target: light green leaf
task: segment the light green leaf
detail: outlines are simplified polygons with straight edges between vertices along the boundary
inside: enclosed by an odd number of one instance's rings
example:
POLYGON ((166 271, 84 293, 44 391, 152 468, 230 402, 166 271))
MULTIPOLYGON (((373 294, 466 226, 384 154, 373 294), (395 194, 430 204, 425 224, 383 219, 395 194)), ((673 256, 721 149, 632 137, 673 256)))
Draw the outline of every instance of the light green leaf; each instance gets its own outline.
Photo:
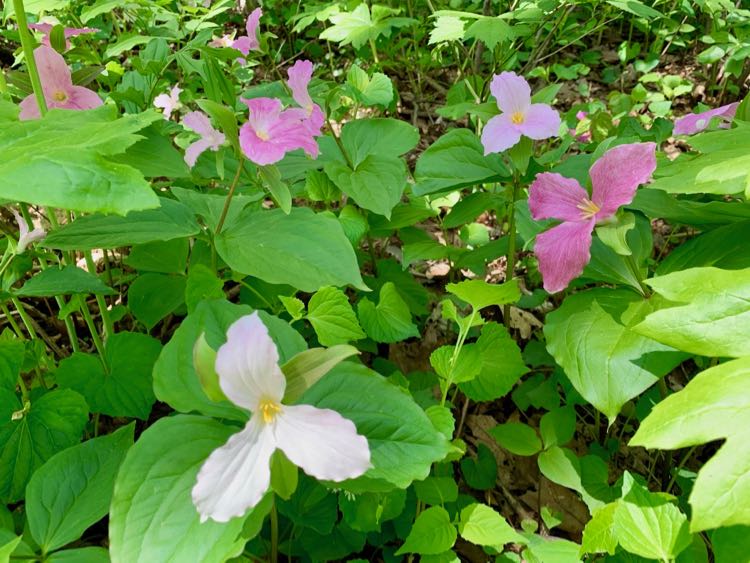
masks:
POLYGON ((506 543, 526 543, 525 538, 515 531, 500 514, 488 506, 483 504, 474 503, 467 506, 461 511, 458 529, 462 538, 474 544, 482 546, 491 546, 500 551, 506 543))
POLYGON ((468 280, 457 283, 450 283, 446 285, 446 290, 472 306, 476 312, 486 307, 493 305, 499 306, 512 303, 520 299, 520 292, 516 278, 503 284, 491 284, 479 279, 468 280))
POLYGON ((660 18, 664 16, 658 11, 644 4, 639 0, 606 0, 608 4, 635 15, 647 19, 660 18))
POLYGON ((418 130, 411 125, 403 121, 390 118, 369 118, 348 122, 343 128, 341 134, 341 140, 356 170, 362 164, 368 156, 398 157, 415 148, 420 138, 418 130))
POLYGON ((329 19, 333 25, 325 29, 320 35, 320 39, 337 42, 343 46, 351 43, 356 48, 363 46, 370 38, 374 39, 377 37, 367 4, 363 3, 355 8, 352 12, 341 12, 331 15, 329 19))
POLYGON ((258 166, 259 175, 262 180, 265 187, 267 187, 273 199, 281 210, 286 214, 290 214, 292 203, 292 196, 289 187, 281 178, 281 174, 279 170, 276 166, 271 165, 269 166, 258 166))
POLYGON ((27 487, 26 494, 26 511, 31 535, 44 552, 50 552, 78 539, 86 529, 107 514, 114 487, 115 476, 128 449, 133 443, 134 424, 130 424, 109 435, 92 439, 56 454, 35 472, 27 487))
MULTIPOLYGON (((750 253, 745 252, 744 241, 750 237, 750 221, 741 221, 732 223, 716 228, 683 243, 676 247, 657 268, 656 272, 658 276, 690 268, 710 266, 728 270, 736 270, 750 267, 750 253)), ((736 204, 741 208, 742 204, 736 204)))
POLYGON ((130 267, 138 270, 168 274, 177 273, 183 273, 186 267, 190 246, 188 238, 178 238, 167 241, 157 241, 133 246, 124 261, 130 267))
POLYGON ((204 300, 217 299, 221 299, 225 297, 223 289, 224 284, 223 280, 218 277, 215 271, 202 264, 195 264, 190 267, 185 288, 185 301, 189 313, 193 312, 199 303, 204 300))
POLYGON ((408 553, 415 553, 423 555, 438 554, 452 548, 457 538, 456 528, 451 522, 448 512, 443 507, 431 507, 422 512, 415 521, 410 532, 401 548, 395 554, 400 555, 408 553))
POLYGON ((17 380, 24 360, 24 342, 5 332, 0 338, 0 389, 15 390, 17 384, 17 380))
POLYGON ((108 552, 105 548, 97 547, 83 547, 63 550, 55 552, 49 555, 46 560, 49 563, 110 563, 110 557, 108 552))
POLYGON ((357 349, 349 345, 343 344, 327 348, 312 348, 299 353, 280 367, 287 381, 284 397, 284 403, 295 403, 301 395, 334 367, 344 360, 360 353, 357 349))
POLYGON ((538 465, 541 472, 545 477, 558 484, 577 491, 582 491, 583 487, 581 477, 581 468, 580 461, 572 451, 566 448, 561 448, 557 446, 553 446, 548 449, 540 453, 538 459, 538 465))
POLYGON ((632 213, 626 212, 619 216, 618 215, 616 223, 608 223, 595 228, 597 235, 602 242, 618 254, 624 256, 631 256, 632 252, 627 243, 626 237, 628 232, 635 227, 635 217, 632 213))
POLYGON ((306 292, 313 292, 326 285, 340 286, 350 284, 360 289, 367 289, 362 280, 354 252, 336 219, 315 213, 307 208, 293 208, 288 216, 280 210, 244 210, 236 221, 215 238, 217 252, 231 268, 244 274, 255 276, 269 283, 288 284, 306 292))
POLYGON ((455 350, 455 346, 442 346, 433 351, 430 356, 430 363, 435 371, 442 380, 441 385, 446 385, 449 383, 454 383, 467 382, 473 380, 482 368, 482 357, 480 352, 476 345, 470 344, 463 345, 455 361, 455 364, 451 370, 451 360, 455 350))
POLYGON ((309 301, 307 319, 312 325, 321 344, 325 346, 331 346, 361 339, 365 337, 347 296, 343 291, 332 287, 324 287, 315 293, 309 301))
POLYGON ((31 297, 49 297, 67 294, 101 294, 108 295, 115 292, 105 284, 96 276, 71 264, 62 268, 49 268, 40 272, 30 279, 15 293, 20 296, 31 297))
POLYGON ((139 276, 132 282, 128 289, 128 305, 135 318, 144 325, 149 331, 168 315, 184 304, 185 300, 186 277, 179 275, 169 275, 154 273, 147 273, 139 276))
POLYGON ((614 556, 618 543, 617 537, 614 530, 614 516, 618 506, 617 501, 603 506, 597 510, 593 512, 592 517, 586 525, 583 531, 583 536, 581 550, 581 554, 588 553, 600 553, 605 552, 614 556))
POLYGON ((472 23, 466 30, 464 35, 465 39, 476 39, 485 43, 490 50, 494 50, 498 44, 506 42, 514 37, 511 26, 503 19, 499 17, 484 17, 472 23))
POLYGON ((373 72, 371 78, 367 73, 354 63, 347 74, 347 82, 365 105, 380 105, 385 106, 389 105, 393 98, 393 87, 391 81, 385 74, 377 72, 373 72))
POLYGON ((399 294, 392 282, 387 282, 381 289, 377 306, 365 297, 358 303, 358 313, 361 324, 368 336, 377 342, 395 342, 420 335, 417 327, 412 323, 409 308, 399 294))
POLYGON ((576 413, 574 408, 570 407, 564 407, 555 409, 544 414, 540 421, 540 431, 544 444, 545 449, 554 446, 562 446, 571 440, 575 434, 576 424, 576 413))
POLYGON ((461 41, 464 37, 464 28, 465 24, 462 19, 454 16, 444 15, 446 16, 440 16, 435 20, 434 27, 430 33, 429 45, 452 41, 461 41))
POLYGON ((672 302, 647 316, 634 330, 639 333, 686 352, 713 357, 722 356, 736 357, 750 355, 750 340, 746 337, 750 329, 750 268, 742 270, 725 270, 709 267, 683 270, 646 281, 656 292, 672 302), (678 303, 682 305, 669 306, 678 303))
POLYGON ((542 449, 542 444, 535 430, 526 424, 513 422, 500 424, 489 430, 489 434, 504 448, 517 455, 526 456, 534 455, 542 449))

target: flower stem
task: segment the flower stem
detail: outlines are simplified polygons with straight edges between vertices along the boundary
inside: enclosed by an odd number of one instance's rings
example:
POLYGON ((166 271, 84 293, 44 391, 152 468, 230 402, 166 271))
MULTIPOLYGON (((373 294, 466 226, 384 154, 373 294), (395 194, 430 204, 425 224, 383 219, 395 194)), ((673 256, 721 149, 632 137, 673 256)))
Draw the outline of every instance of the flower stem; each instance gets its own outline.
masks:
POLYGON ((444 406, 447 398, 448 391, 453 383, 456 364, 463 345, 473 324, 476 312, 472 307, 472 312, 467 323, 461 329, 449 363, 449 376, 446 381, 444 389, 442 391, 440 407, 444 406))
POLYGON ((33 38, 29 32, 23 0, 13 0, 13 2, 19 33, 24 54, 33 91, 38 105, 41 117, 45 115, 47 111, 47 106, 34 56, 33 38))
POLYGON ((380 64, 375 43, 375 42, 371 37, 369 40, 369 45, 371 49, 373 57, 375 64, 380 64))
POLYGON ((21 302, 17 297, 12 297, 11 300, 18 313, 32 340, 36 340, 38 337, 32 323, 21 302))
POLYGON ((270 511, 271 535, 271 544, 270 563, 277 563, 278 559, 278 539, 279 535, 278 516, 275 497, 270 511))
MULTIPOLYGON (((506 261, 506 272, 505 281, 507 282, 513 279, 516 257, 516 235, 515 212, 515 203, 518 197, 519 186, 520 182, 520 175, 518 171, 514 171, 513 182, 508 217, 508 247, 506 261)), ((503 308, 503 317, 506 328, 510 328, 510 304, 505 304, 503 308)))
MULTIPOLYGON (((104 339, 106 340, 114 334, 114 326, 110 316, 108 306, 105 299, 102 295, 95 294, 94 296, 100 311, 104 332, 104 339)), ((84 254, 88 270, 92 274, 96 276, 96 264, 94 263, 92 254, 90 250, 86 250, 84 254)))
POLYGON ((235 191, 244 167, 244 159, 241 158, 235 175, 226 198, 222 212, 215 230, 215 235, 220 235, 223 226, 235 191))
POLYGON ((101 359, 106 373, 110 371, 109 370, 104 352, 104 346, 91 314, 88 308, 88 305, 82 297, 80 300, 80 307, 82 314, 91 334, 93 341, 101 359))

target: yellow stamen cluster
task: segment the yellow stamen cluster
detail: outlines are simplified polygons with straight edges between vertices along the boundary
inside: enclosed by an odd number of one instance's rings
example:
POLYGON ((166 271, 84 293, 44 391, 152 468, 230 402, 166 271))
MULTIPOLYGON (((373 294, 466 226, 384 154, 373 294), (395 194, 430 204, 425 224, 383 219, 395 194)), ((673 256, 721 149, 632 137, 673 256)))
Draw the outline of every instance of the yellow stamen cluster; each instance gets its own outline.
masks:
POLYGON ((63 102, 67 101, 67 96, 65 92, 63 91, 55 91, 52 95, 53 100, 57 102, 63 102))
POLYGON ((281 405, 275 401, 268 399, 262 399, 259 404, 259 410, 264 422, 267 424, 271 423, 279 412, 281 412, 281 405))
POLYGON ((268 133, 264 131, 258 130, 257 129, 256 134, 258 138, 264 141, 268 141, 270 137, 268 133))
POLYGON ((585 197, 576 207, 581 210, 583 219, 590 219, 596 215, 600 211, 600 207, 592 201, 585 197))
POLYGON ((513 124, 519 125, 525 122, 525 116, 523 112, 514 112, 511 116, 511 120, 513 124))

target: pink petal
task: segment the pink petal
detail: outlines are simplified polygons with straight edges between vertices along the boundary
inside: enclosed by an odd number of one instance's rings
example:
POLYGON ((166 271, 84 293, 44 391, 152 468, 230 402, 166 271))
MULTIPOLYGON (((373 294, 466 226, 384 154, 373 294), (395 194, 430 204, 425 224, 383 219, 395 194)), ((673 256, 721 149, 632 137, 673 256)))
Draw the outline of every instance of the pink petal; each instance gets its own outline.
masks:
POLYGON ((558 135, 561 122, 561 118, 556 110, 546 104, 532 104, 526 112, 524 116, 524 121, 518 127, 523 135, 535 140, 539 140, 553 137, 558 135))
POLYGON ((260 165, 266 165, 273 164, 283 159, 288 149, 281 144, 260 139, 249 123, 245 123, 240 129, 239 135, 240 145, 243 152, 248 159, 254 163, 260 165))
POLYGON ((676 135, 684 134, 689 135, 697 133, 705 129, 709 124, 712 118, 716 117, 720 117, 728 122, 732 121, 739 106, 739 102, 735 102, 730 104, 704 112, 698 114, 692 113, 676 120, 673 132, 676 135))
POLYGON ((592 201, 601 209, 596 215, 597 220, 605 219, 615 213, 620 206, 628 204, 632 201, 639 185, 648 182, 656 167, 655 142, 621 145, 609 150, 593 164, 589 172, 592 183, 592 201))
POLYGON ((531 93, 529 84, 524 78, 517 75, 515 73, 506 71, 494 76, 490 86, 491 92, 496 99, 500 110, 505 113, 525 112, 531 104, 531 93))
POLYGON ((188 113, 183 117, 182 124, 203 136, 207 136, 216 131, 212 126, 209 118, 205 113, 198 111, 193 111, 188 113))
POLYGON ((37 119, 41 116, 37 102, 34 94, 30 94, 21 101, 19 105, 21 109, 19 115, 19 119, 22 120, 37 119))
POLYGON ((251 12, 246 21, 246 27, 247 35, 250 40, 250 50, 259 50, 260 48, 258 36, 259 21, 263 14, 262 8, 257 8, 251 12))
POLYGON ((568 178, 556 173, 542 173, 537 175, 530 187, 528 203, 532 216, 535 220, 554 219, 565 221, 580 221, 582 217, 582 210, 578 207, 584 200, 588 199, 588 194, 575 179, 568 178))
POLYGON ((278 366, 279 355, 275 344, 269 335, 267 329, 256 312, 250 315, 244 316, 233 323, 227 332, 227 341, 218 349, 215 366, 219 377, 219 383, 226 396, 234 403, 251 411, 255 411, 261 399, 269 399, 276 402, 280 402, 284 394, 286 383, 285 377, 278 366))
POLYGON ((211 147, 211 141, 201 138, 190 145, 185 149, 184 160, 190 168, 194 167, 197 160, 200 155, 211 147))
POLYGON ((243 430, 231 436, 225 444, 213 451, 200 468, 191 495, 202 522, 210 518, 218 522, 228 522, 231 518, 242 516, 259 502, 270 486, 270 458, 276 448, 271 425, 262 424, 260 417, 252 417, 243 430))
POLYGON ((279 120, 282 108, 282 104, 280 100, 275 98, 260 97, 260 98, 247 99, 241 98, 241 102, 245 103, 248 107, 249 111, 248 123, 256 130, 266 131, 273 124, 279 120))
POLYGON ((277 415, 275 434, 278 446, 282 450, 292 463, 300 467, 309 475, 323 480, 340 481, 361 476, 371 467, 369 446, 366 438, 358 434, 354 423, 333 410, 321 409, 307 405, 284 406, 282 412, 277 415))
POLYGON ((41 45, 34 50, 34 55, 40 77, 45 98, 50 106, 53 102, 55 93, 60 92, 69 93, 73 87, 71 73, 63 57, 51 47, 45 45, 41 45))
POLYGON ((482 132, 481 141, 484 147, 484 155, 501 152, 510 148, 519 142, 521 137, 521 133, 517 126, 511 122, 510 113, 502 113, 504 114, 492 117, 486 124, 482 132))
POLYGON ((308 92, 308 85, 312 78, 313 68, 312 62, 308 60, 298 60, 292 67, 288 69, 288 79, 287 83, 292 92, 293 98, 298 105, 305 109, 312 110, 313 102, 308 92))
POLYGON ((566 288, 571 281, 580 275, 590 259, 590 248, 592 240, 592 232, 596 221, 592 219, 588 221, 572 222, 565 222, 537 235, 534 249, 539 265, 539 270, 542 275, 544 288, 550 293, 555 293, 566 288))
POLYGON ((95 108, 103 105, 103 102, 96 92, 84 87, 78 86, 72 86, 69 92, 69 99, 63 107, 70 109, 82 110, 95 108))
MULTIPOLYGON (((241 36, 234 40, 231 46, 235 49, 243 53, 243 55, 248 55, 252 47, 252 43, 249 37, 245 36, 241 36)), ((243 62, 244 65, 244 59, 243 62)))

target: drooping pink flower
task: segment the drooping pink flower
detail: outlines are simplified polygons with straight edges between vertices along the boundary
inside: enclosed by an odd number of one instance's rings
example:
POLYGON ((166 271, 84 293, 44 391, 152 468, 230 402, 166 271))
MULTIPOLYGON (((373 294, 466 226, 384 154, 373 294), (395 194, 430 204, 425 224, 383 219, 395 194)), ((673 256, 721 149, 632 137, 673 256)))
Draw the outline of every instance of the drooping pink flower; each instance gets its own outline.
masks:
MULTIPOLYGON (((258 33, 259 21, 263 13, 261 8, 257 8, 251 12, 246 21, 246 29, 247 35, 241 36, 234 40, 232 47, 238 50, 246 56, 252 51, 260 51, 260 45, 258 37, 258 33)), ((242 64, 246 63, 245 59, 240 58, 238 59, 242 64)))
POLYGON ((299 113, 305 124, 313 135, 317 136, 321 134, 321 129, 325 121, 325 116, 320 106, 314 103, 308 92, 308 86, 312 78, 313 66, 312 62, 308 60, 299 60, 293 66, 288 69, 288 79, 287 84, 292 92, 293 99, 302 108, 299 113))
POLYGON ((200 154, 209 149, 215 152, 219 149, 226 139, 225 135, 212 126, 209 118, 204 112, 197 111, 187 113, 183 119, 182 124, 198 133, 202 137, 188 146, 185 152, 184 160, 191 169, 195 164, 200 154))
MULTIPOLYGON (((48 108, 53 108, 79 110, 92 109, 103 104, 97 93, 84 87, 73 85, 72 81, 71 72, 62 56, 49 46, 41 45, 35 49, 34 56, 38 70, 45 100, 48 108)), ((21 101, 19 119, 24 120, 39 118, 40 114, 35 96, 31 94, 21 101)))
POLYGON ((212 39, 212 41, 208 43, 209 46, 217 48, 228 48, 233 46, 234 40, 233 35, 226 34, 220 37, 212 39))
POLYGON ((535 250, 543 280, 544 288, 551 293, 561 291, 575 278, 580 275, 590 259, 590 248, 592 241, 592 233, 597 223, 606 220, 615 214, 618 208, 631 202, 639 185, 648 182, 656 166, 655 142, 620 145, 608 151, 594 163, 589 172, 592 184, 591 197, 577 181, 554 173, 544 173, 537 175, 530 188, 528 203, 534 220, 557 219, 562 223, 536 236, 535 250))
POLYGON ((317 157, 319 149, 312 133, 300 118, 299 113, 292 110, 282 110, 282 104, 280 100, 273 98, 241 99, 249 108, 249 117, 247 122, 241 127, 239 135, 241 148, 249 160, 259 165, 268 165, 280 161, 288 151, 301 148, 310 156, 317 157))
POLYGON ((29 230, 28 224, 21 214, 14 209, 11 209, 19 227, 19 239, 16 248, 16 254, 23 254, 30 243, 43 239, 47 235, 46 231, 40 227, 36 227, 32 230, 29 230))
POLYGON ((674 135, 691 135, 703 131, 709 124, 712 118, 718 117, 723 121, 722 126, 727 128, 731 123, 739 106, 739 102, 735 102, 724 106, 696 114, 692 113, 676 120, 673 131, 674 135))
POLYGON ((551 137, 557 136, 561 121, 559 114, 550 106, 546 104, 532 104, 530 86, 526 80, 512 72, 504 72, 494 76, 490 88, 492 93, 496 99, 499 108, 503 113, 490 119, 485 126, 481 138, 486 154, 505 151, 519 142, 522 135, 535 140, 539 140, 551 137))
POLYGON ((163 110, 164 119, 169 120, 173 112, 180 107, 179 95, 183 90, 176 85, 170 90, 169 94, 161 94, 155 97, 153 104, 154 106, 163 110))
MULTIPOLYGON (((69 38, 83 34, 94 33, 100 30, 96 28, 64 28, 65 45, 66 51, 72 47, 69 38)), ((44 33, 44 36, 41 41, 41 45, 51 46, 50 39, 50 35, 54 25, 50 23, 37 23, 35 24, 28 24, 28 27, 37 31, 44 33)))

